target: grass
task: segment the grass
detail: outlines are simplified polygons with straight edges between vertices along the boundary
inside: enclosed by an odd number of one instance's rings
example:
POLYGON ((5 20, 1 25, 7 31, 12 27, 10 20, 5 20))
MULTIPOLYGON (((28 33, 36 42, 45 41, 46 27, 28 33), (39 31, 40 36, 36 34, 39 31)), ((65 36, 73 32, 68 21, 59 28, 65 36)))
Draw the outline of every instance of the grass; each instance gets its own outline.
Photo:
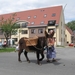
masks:
POLYGON ((63 47, 65 46, 58 45, 55 47, 63 47))
POLYGON ((11 48, 7 47, 8 48, 4 48, 0 49, 0 53, 5 52, 11 52, 15 51, 15 48, 11 48))

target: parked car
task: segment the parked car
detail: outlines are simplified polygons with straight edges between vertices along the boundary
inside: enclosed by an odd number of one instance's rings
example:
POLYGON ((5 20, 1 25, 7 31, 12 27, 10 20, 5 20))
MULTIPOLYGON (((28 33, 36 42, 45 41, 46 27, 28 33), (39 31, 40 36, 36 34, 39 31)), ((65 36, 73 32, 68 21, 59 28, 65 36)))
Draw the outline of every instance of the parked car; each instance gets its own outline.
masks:
POLYGON ((5 42, 1 45, 4 47, 8 46, 7 45, 6 41, 3 41, 5 42))
POLYGON ((6 41, 3 42, 5 43, 0 42, 0 49, 2 49, 2 48, 7 46, 6 41))
POLYGON ((72 43, 70 43, 69 46, 73 47, 75 45, 72 43))
POLYGON ((2 46, 2 42, 0 42, 0 46, 2 46))

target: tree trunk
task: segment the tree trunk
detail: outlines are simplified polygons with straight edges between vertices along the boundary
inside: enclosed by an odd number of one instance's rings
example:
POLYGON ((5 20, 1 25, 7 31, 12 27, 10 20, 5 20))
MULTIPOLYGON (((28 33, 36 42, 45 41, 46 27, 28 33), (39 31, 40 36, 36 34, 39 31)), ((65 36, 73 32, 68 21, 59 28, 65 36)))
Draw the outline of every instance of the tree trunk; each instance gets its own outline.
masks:
POLYGON ((8 48, 8 38, 6 38, 6 45, 8 48))

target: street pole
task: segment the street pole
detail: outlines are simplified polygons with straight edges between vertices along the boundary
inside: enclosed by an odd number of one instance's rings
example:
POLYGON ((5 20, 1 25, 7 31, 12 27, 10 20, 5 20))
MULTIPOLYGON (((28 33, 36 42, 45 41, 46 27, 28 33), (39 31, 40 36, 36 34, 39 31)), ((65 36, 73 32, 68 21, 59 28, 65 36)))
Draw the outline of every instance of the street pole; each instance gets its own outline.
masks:
POLYGON ((65 9, 67 5, 67 3, 64 7, 64 11, 65 9))

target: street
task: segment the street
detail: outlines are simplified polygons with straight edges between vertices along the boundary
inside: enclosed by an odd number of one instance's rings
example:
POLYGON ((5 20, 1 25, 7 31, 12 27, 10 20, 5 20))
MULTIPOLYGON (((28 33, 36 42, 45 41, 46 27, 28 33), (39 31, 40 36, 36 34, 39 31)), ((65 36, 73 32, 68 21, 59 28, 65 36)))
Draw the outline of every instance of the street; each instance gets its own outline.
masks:
POLYGON ((26 60, 23 53, 22 53, 21 57, 22 63, 18 62, 18 56, 17 52, 2 53, 0 53, 0 75, 75 75, 75 48, 67 47, 65 48, 56 48, 57 57, 56 58, 58 62, 52 63, 47 63, 46 60, 46 55, 45 53, 45 57, 43 61, 42 60, 42 65, 41 66, 36 64, 36 54, 34 53, 29 53, 28 55, 31 62, 30 63, 26 62, 26 60))

